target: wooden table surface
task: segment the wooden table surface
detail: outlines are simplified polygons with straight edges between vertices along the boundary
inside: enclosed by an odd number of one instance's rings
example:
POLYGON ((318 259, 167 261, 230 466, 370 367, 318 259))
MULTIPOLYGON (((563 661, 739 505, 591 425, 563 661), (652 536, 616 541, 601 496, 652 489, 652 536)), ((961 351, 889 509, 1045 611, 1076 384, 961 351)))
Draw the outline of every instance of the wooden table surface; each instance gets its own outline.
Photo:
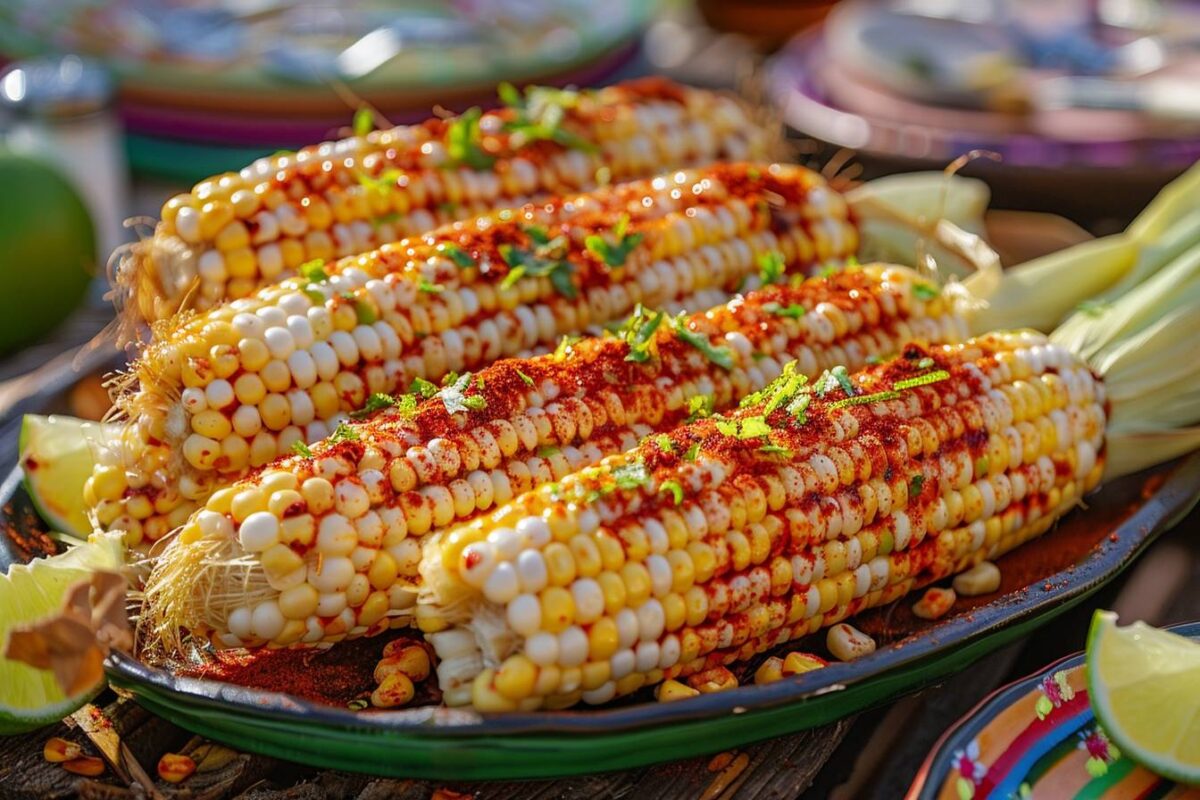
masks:
MULTIPOLYGON (((1157 541, 1133 568, 1100 592, 1025 639, 995 653, 942 684, 836 724, 720 754, 624 772, 549 781, 464 783, 389 780, 316 769, 217 747, 208 749, 200 771, 177 787, 158 780, 152 791, 108 777, 96 780, 77 777, 42 759, 42 743, 54 735, 89 745, 81 731, 62 724, 24 736, 0 738, 0 798, 115 798, 157 796, 173 798, 239 798, 243 800, 404 799, 453 798, 458 794, 486 800, 604 798, 695 798, 706 800, 737 798, 894 798, 902 795, 938 736, 991 691, 1083 647, 1090 615, 1097 608, 1115 608, 1124 620, 1142 619, 1156 626, 1200 619, 1200 512, 1193 512, 1180 526, 1157 541)), ((111 313, 101 303, 82 310, 41 344, 0 361, 0 447, 14 448, 24 394, 75 358, 75 348, 105 326, 111 313)), ((152 776, 159 756, 167 752, 205 752, 206 742, 108 691, 97 699, 137 762, 152 776)), ((660 69, 698 84, 726 85, 747 53, 744 44, 726 37, 690 32, 689 52, 673 64, 640 62, 633 70, 660 69)), ((153 213, 158 203, 173 193, 171 187, 144 183, 138 187, 138 211, 153 213)), ((674 27, 662 34, 680 35, 674 27)))

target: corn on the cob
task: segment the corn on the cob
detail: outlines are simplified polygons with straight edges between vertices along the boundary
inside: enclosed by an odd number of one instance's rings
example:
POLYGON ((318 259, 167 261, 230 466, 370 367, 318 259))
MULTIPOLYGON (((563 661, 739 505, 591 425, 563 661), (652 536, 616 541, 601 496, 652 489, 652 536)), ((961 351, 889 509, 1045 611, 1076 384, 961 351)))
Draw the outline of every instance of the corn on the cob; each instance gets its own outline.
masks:
POLYGON ((151 321, 167 318, 184 304, 200 310, 250 294, 295 272, 303 262, 362 253, 385 243, 498 208, 518 206, 535 197, 587 190, 608 182, 647 177, 666 170, 722 160, 760 160, 768 157, 766 133, 733 98, 650 78, 592 91, 533 90, 521 105, 375 132, 258 160, 240 172, 214 176, 166 202, 154 236, 135 248, 116 276, 141 318, 151 321))
POLYGON ((783 376, 730 418, 702 420, 671 431, 667 449, 650 441, 429 540, 422 565, 423 589, 417 618, 440 657, 438 673, 446 702, 492 711, 600 703, 644 686, 742 660, 1005 552, 1044 531, 1100 479, 1105 425, 1104 386, 1085 364, 1038 333, 1005 333, 931 349, 908 345, 902 357, 852 375, 836 370, 809 387, 794 374, 783 376))
POLYGON ((854 253, 857 241, 845 202, 816 174, 797 166, 715 165, 464 221, 327 266, 177 324, 150 346, 132 369, 130 387, 116 398, 116 416, 130 421, 118 446, 101 453, 84 496, 102 528, 127 530, 131 543, 156 539, 179 524, 216 488, 288 451, 295 442, 314 442, 328 435, 372 394, 406 389, 414 378, 433 379, 551 344, 557 337, 626 316, 638 302, 656 306, 757 286, 765 278, 781 281, 830 259, 842 260, 854 253), (778 259, 769 271, 758 264, 767 255, 778 259))
POLYGON ((965 336, 965 324, 948 299, 921 291, 927 284, 907 268, 871 265, 793 286, 771 286, 680 323, 642 312, 618 336, 582 340, 561 354, 498 362, 407 412, 393 409, 347 427, 337 441, 313 445, 313 456, 291 458, 214 495, 157 560, 146 587, 150 628, 170 640, 181 627, 223 646, 331 642, 347 635, 371 634, 410 621, 422 539, 431 530, 469 519, 532 488, 551 482, 708 410, 724 410, 778 376, 784 364, 793 361, 812 374, 840 363, 860 365, 915 338, 933 342, 957 341, 965 336))

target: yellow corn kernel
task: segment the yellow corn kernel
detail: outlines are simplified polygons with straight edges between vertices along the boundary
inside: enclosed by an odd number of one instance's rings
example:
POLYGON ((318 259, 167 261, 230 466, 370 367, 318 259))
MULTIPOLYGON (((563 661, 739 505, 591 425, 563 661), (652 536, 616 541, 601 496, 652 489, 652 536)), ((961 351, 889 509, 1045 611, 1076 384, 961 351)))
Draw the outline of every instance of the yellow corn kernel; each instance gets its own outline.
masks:
POLYGON ((676 680, 671 679, 663 682, 656 687, 655 692, 656 699, 660 702, 669 702, 699 695, 700 691, 676 680))

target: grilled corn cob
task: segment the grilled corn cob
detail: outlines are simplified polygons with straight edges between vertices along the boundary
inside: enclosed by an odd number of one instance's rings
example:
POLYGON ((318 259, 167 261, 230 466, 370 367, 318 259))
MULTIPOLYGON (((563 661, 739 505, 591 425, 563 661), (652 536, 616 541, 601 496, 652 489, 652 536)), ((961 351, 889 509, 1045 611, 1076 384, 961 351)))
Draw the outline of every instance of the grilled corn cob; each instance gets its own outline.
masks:
POLYGON ((84 497, 102 528, 127 530, 131 544, 156 539, 181 523, 212 491, 302 443, 323 439, 373 394, 407 389, 414 378, 433 379, 551 344, 557 337, 626 316, 638 302, 658 307, 759 285, 764 279, 783 280, 828 260, 852 256, 858 241, 845 202, 814 173, 797 166, 717 165, 481 217, 327 265, 310 265, 304 275, 179 323, 146 349, 116 401, 115 416, 129 421, 118 445, 100 453, 84 497))
POLYGON ((931 349, 908 345, 899 359, 849 375, 838 369, 807 385, 795 371, 784 375, 736 413, 683 426, 667 435, 668 446, 652 441, 524 496, 473 522, 429 539, 422 565, 423 589, 417 618, 440 657, 438 676, 447 702, 495 711, 601 703, 649 685, 745 659, 998 555, 1045 531, 1101 479, 1105 422, 1104 385, 1083 362, 1039 333, 999 333, 931 349))
POLYGON ((534 197, 587 190, 607 182, 647 177, 669 169, 721 160, 751 160, 767 158, 767 136, 736 101, 729 97, 649 78, 593 91, 531 90, 524 101, 480 115, 477 108, 459 118, 439 119, 303 148, 299 152, 260 159, 240 172, 213 177, 165 203, 154 236, 134 249, 116 276, 141 318, 150 321, 167 318, 183 305, 202 310, 278 282, 308 261, 357 254, 450 221, 521 204, 534 197))
POLYGON ((422 539, 432 530, 469 519, 528 490, 556 480, 708 410, 724 410, 779 375, 783 364, 793 361, 812 375, 841 362, 859 365, 914 338, 940 343, 965 337, 965 324, 950 300, 921 290, 929 286, 907 267, 869 266, 792 286, 770 286, 684 322, 641 311, 618 336, 583 340, 561 354, 498 362, 407 411, 390 409, 312 448, 313 455, 277 461, 261 473, 214 494, 157 561, 146 587, 151 628, 169 640, 183 627, 222 646, 331 642, 347 635, 369 634, 410 621, 422 539))

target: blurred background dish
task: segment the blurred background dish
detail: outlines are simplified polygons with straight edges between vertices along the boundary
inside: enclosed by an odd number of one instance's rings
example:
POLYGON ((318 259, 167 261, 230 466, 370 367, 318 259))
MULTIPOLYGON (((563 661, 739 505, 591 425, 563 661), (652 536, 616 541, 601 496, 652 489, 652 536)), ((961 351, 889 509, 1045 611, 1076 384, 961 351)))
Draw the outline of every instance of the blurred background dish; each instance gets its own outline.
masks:
POLYGON ((348 118, 347 109, 368 102, 395 124, 419 121, 436 105, 454 110, 493 101, 496 80, 585 85, 601 82, 635 53, 639 34, 659 8, 657 0, 615 0, 600 4, 579 0, 408 0, 398 3, 364 0, 335 4, 273 0, 227 0, 202 4, 178 0, 118 0, 101 4, 77 0, 51 4, 19 0, 0 11, 0 55, 15 58, 53 52, 77 52, 111 67, 120 84, 120 111, 131 136, 130 156, 135 168, 193 180, 281 148, 294 148, 330 137, 348 118))
POLYGON ((766 73, 768 95, 791 127, 833 149, 845 148, 856 151, 867 175, 944 165, 973 149, 997 153, 1001 162, 977 160, 966 171, 989 180, 999 205, 1060 212, 1089 224, 1126 215, 1143 204, 1158 188, 1200 156, 1200 95, 1188 89, 1200 73, 1200 53, 1195 46, 1200 17, 1192 4, 1127 2, 970 3, 951 0, 852 1, 839 4, 821 27, 797 35, 772 61, 766 73))

